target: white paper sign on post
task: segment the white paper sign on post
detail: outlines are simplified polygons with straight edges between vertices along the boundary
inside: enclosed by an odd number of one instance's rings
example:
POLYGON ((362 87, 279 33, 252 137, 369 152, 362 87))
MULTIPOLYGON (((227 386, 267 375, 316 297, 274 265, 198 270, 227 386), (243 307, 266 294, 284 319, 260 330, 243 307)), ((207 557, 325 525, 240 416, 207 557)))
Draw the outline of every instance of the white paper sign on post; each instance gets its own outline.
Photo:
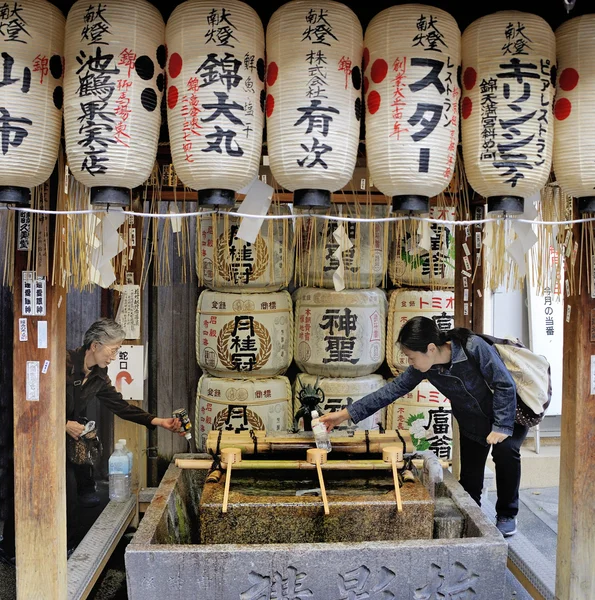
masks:
POLYGON ((127 284, 122 286, 121 295, 121 299, 117 313, 116 320, 126 331, 126 339, 140 339, 141 334, 140 330, 141 324, 141 291, 139 285, 133 285, 127 284))
POLYGON ((114 387, 121 393, 124 399, 129 400, 142 401, 144 398, 144 345, 122 345, 115 358, 108 367, 108 374, 114 387))

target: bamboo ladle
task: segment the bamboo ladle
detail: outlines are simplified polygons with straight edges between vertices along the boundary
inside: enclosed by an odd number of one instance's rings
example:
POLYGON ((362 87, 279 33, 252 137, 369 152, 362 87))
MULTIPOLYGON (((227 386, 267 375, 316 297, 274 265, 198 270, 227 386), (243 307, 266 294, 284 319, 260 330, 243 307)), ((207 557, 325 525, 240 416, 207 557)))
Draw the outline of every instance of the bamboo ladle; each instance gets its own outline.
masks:
POLYGON ((222 466, 226 467, 226 476, 223 500, 222 512, 226 514, 227 510, 228 500, 232 469, 232 465, 235 463, 240 463, 242 459, 241 456, 241 449, 237 448, 226 448, 221 450, 221 460, 222 466))
POLYGON ((401 448, 397 446, 387 446, 382 449, 383 461, 391 463, 395 490, 395 494, 397 509, 398 512, 402 512, 403 509, 397 470, 397 463, 400 463, 400 466, 403 466, 403 453, 401 448))
POLYGON ((315 464, 318 475, 324 508, 324 514, 329 515, 329 509, 325 486, 322 474, 321 464, 327 463, 327 452, 328 451, 316 448, 307 449, 307 461, 311 464, 315 464))

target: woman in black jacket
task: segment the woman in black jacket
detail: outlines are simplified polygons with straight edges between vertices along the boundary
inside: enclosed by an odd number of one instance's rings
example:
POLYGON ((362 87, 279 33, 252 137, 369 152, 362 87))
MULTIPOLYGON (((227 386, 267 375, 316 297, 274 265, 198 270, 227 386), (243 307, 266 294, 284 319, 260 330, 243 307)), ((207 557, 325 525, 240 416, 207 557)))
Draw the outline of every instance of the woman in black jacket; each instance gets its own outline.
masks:
MULTIPOLYGON (((179 419, 157 417, 136 406, 130 405, 113 386, 107 373, 107 366, 114 360, 125 337, 125 330, 113 319, 100 319, 91 325, 84 335, 83 346, 74 350, 67 350, 66 373, 66 434, 77 440, 86 426, 81 422, 85 416, 88 403, 95 398, 120 418, 137 423, 151 429, 159 426, 170 431, 180 433, 181 424, 179 419)), ((68 546, 71 551, 78 540, 76 528, 77 494, 76 466, 66 458, 67 516, 68 546)))

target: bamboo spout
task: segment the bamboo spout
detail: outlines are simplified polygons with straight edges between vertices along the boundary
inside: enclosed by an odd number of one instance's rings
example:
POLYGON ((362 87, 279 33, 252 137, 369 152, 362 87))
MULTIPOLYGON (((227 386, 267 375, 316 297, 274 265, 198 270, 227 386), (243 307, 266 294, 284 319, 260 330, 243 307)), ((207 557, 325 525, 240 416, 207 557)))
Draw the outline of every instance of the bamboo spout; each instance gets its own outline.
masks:
POLYGON ((222 464, 227 466, 226 478, 223 501, 222 512, 226 514, 227 510, 228 500, 232 469, 232 464, 241 462, 241 450, 238 448, 224 448, 221 453, 221 458, 222 464))
POLYGON ((401 468, 403 465, 403 456, 402 449, 396 446, 386 446, 382 452, 384 461, 391 463, 395 492, 396 503, 398 512, 402 512, 403 509, 397 470, 397 463, 400 463, 401 468))
POLYGON ((321 464, 327 463, 327 451, 317 448, 307 449, 307 462, 316 465, 316 468, 320 485, 325 515, 330 514, 324 481, 322 474, 321 464))

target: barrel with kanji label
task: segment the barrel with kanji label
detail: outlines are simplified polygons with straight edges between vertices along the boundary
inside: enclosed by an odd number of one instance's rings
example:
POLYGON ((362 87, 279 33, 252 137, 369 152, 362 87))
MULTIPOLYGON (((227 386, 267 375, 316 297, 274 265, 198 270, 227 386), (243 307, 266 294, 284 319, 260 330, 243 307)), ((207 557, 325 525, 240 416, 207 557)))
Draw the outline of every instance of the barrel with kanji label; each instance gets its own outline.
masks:
POLYGON ((331 377, 358 377, 371 374, 379 368, 384 359, 387 302, 385 292, 380 289, 336 291, 306 287, 297 289, 294 293, 295 307, 295 320, 294 353, 297 366, 306 373, 331 377))
POLYGON ((454 328, 454 291, 442 290, 400 289, 392 292, 389 299, 386 354, 388 365, 392 373, 396 375, 408 367, 408 359, 399 347, 397 341, 399 333, 402 327, 410 318, 420 315, 433 319, 441 332, 454 328))
POLYGON ((284 373, 291 363, 292 359, 293 310, 291 296, 285 291, 263 294, 235 294, 204 290, 198 300, 196 328, 196 354, 198 363, 203 370, 212 375, 224 377, 269 377, 284 373))
MULTIPOLYGON (((430 212, 430 218, 444 221, 445 223, 420 221, 415 233, 406 232, 403 237, 392 242, 389 255, 389 277, 395 285, 420 286, 428 286, 445 289, 454 287, 455 248, 454 227, 452 223, 456 218, 456 207, 431 207, 430 212)), ((469 266, 468 270, 471 271, 471 264, 468 258, 469 266)), ((468 255, 471 249, 467 248, 468 255)))
POLYGON ((288 379, 283 376, 255 379, 237 379, 216 377, 204 375, 199 379, 196 402, 195 425, 197 441, 201 450, 205 450, 207 437, 211 430, 221 430, 227 432, 240 432, 249 430, 286 431, 291 418, 291 387, 288 379))
POLYGON ((440 459, 447 460, 451 459, 452 451, 452 422, 450 401, 425 379, 416 388, 386 408, 386 430, 404 429, 409 431, 413 445, 417 451, 432 450, 440 459))
MULTIPOLYGON (((293 227, 289 219, 270 219, 263 222, 258 235, 252 244, 238 237, 241 218, 224 213, 208 215, 198 220, 199 254, 197 265, 199 282, 214 290, 232 292, 258 292, 275 291, 288 286, 292 278, 294 261, 293 227)), ((290 210, 287 206, 272 206, 268 215, 290 215, 290 210)), ((241 204, 237 210, 242 213, 241 204)))
MULTIPOLYGON (((352 405, 368 394, 382 388, 386 383, 383 376, 375 374, 362 377, 344 378, 319 377, 303 373, 299 373, 294 383, 294 417, 298 415, 303 403, 304 396, 310 392, 316 394, 320 399, 319 405, 322 413, 335 412, 352 405)), ((365 430, 378 429, 379 424, 383 421, 383 409, 355 424, 350 419, 335 427, 334 431, 352 431, 356 429, 365 430)), ((300 417, 297 424, 299 429, 303 430, 303 421, 300 417)))

